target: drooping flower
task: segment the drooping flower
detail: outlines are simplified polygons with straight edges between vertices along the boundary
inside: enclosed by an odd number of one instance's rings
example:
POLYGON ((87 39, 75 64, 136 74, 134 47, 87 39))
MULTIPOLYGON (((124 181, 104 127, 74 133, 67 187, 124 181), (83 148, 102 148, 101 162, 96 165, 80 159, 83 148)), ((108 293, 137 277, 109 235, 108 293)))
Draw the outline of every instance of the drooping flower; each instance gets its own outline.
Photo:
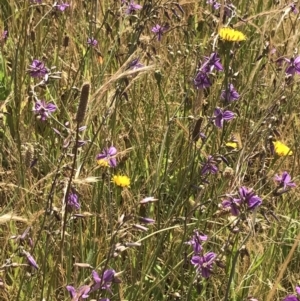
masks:
POLYGON ((229 121, 233 119, 234 117, 234 113, 228 110, 224 111, 222 109, 218 108, 217 107, 214 111, 215 119, 215 124, 218 128, 222 128, 224 123, 224 121, 229 121))
POLYGON ((29 67, 29 69, 28 71, 31 77, 35 78, 39 78, 43 77, 48 73, 48 69, 45 67, 44 63, 36 59, 34 59, 32 63, 29 67))
POLYGON ((152 27, 151 31, 156 34, 158 42, 159 41, 161 41, 161 39, 164 33, 168 30, 169 26, 161 26, 158 24, 157 24, 153 27, 152 27))
POLYGON ((223 208, 230 208, 232 215, 237 216, 240 214, 240 207, 242 203, 242 200, 240 199, 234 198, 230 196, 228 200, 224 200, 222 203, 223 208))
POLYGON ((70 285, 69 284, 66 288, 70 294, 72 301, 78 301, 82 299, 85 299, 89 297, 89 292, 90 294, 91 290, 90 286, 86 285, 84 285, 80 287, 77 289, 74 287, 70 285))
POLYGON ((129 178, 126 176, 119 175, 115 175, 114 177, 113 175, 113 182, 118 186, 125 187, 129 187, 130 185, 130 178, 129 178))
POLYGON ((275 180, 275 181, 279 182, 280 187, 283 187, 283 189, 286 189, 288 185, 288 187, 296 187, 296 185, 293 181, 292 183, 292 179, 288 172, 284 171, 281 176, 280 176, 276 174, 274 178, 275 180))
POLYGON ((38 115, 41 120, 44 121, 54 112, 55 112, 57 108, 55 104, 51 103, 47 103, 43 100, 38 100, 40 101, 36 101, 33 108, 33 112, 37 115, 38 115))
POLYGON ((55 7, 59 10, 63 12, 63 10, 64 12, 66 8, 70 6, 68 3, 63 3, 59 4, 56 4, 55 7))
POLYGON ((196 268, 198 273, 201 273, 202 277, 207 278, 211 275, 213 268, 213 264, 216 258, 216 254, 212 252, 208 252, 202 256, 196 255, 192 257, 191 262, 196 268))
POLYGON ((87 39, 87 44, 92 47, 96 47, 98 45, 98 41, 94 38, 92 37, 87 39))
POLYGON ((111 292, 111 284, 114 280, 114 275, 116 274, 115 270, 111 269, 107 269, 109 270, 105 270, 102 276, 102 279, 99 275, 94 269, 92 272, 92 277, 94 281, 94 285, 92 287, 91 292, 92 292, 101 288, 102 290, 106 290, 110 292, 111 292))
POLYGON ((128 15, 135 13, 137 10, 141 10, 142 8, 142 6, 138 4, 134 3, 134 1, 130 1, 130 2, 127 7, 125 13, 128 15))
POLYGON ((204 89, 210 87, 212 85, 208 76, 207 73, 200 71, 196 76, 193 81, 196 89, 204 89))
POLYGON ((24 250, 22 250, 22 254, 25 255, 30 266, 31 266, 36 269, 39 269, 39 267, 32 255, 28 252, 24 250))
POLYGON ((79 197, 78 196, 75 192, 76 191, 71 191, 68 196, 67 203, 67 205, 71 208, 76 210, 80 209, 79 197))
POLYGON ((213 71, 215 69, 218 71, 223 71, 223 67, 221 63, 221 60, 218 54, 214 52, 208 57, 204 57, 205 59, 205 61, 200 69, 204 72, 209 73, 213 71))
POLYGON ((222 90, 221 97, 221 99, 225 100, 229 102, 231 102, 239 99, 240 95, 239 94, 234 87, 233 84, 229 84, 228 89, 226 90, 222 90))
POLYGON ((284 156, 291 156, 293 153, 290 148, 283 143, 279 141, 273 141, 274 149, 276 155, 281 157, 284 156))
POLYGON ((292 75, 296 74, 294 73, 300 74, 300 56, 295 57, 297 58, 293 58, 289 59, 285 58, 283 60, 289 63, 289 65, 286 70, 286 73, 292 75))
POLYGON ((210 155, 209 155, 206 162, 203 165, 202 170, 201 168, 201 173, 202 175, 211 174, 216 174, 218 171, 218 167, 216 166, 216 162, 214 161, 214 157, 210 155))
POLYGON ((224 27, 219 30, 219 34, 220 38, 226 41, 237 42, 246 40, 246 36, 241 32, 237 30, 235 30, 229 27, 224 27))
POLYGON ((105 148, 102 153, 98 154, 96 158, 98 165, 103 166, 105 166, 116 167, 117 165, 116 157, 115 157, 117 153, 117 149, 115 147, 111 146, 110 148, 105 148))
POLYGON ((247 204, 249 209, 254 209, 259 206, 260 206, 262 202, 261 198, 256 195, 253 191, 252 189, 249 189, 243 186, 239 189, 239 192, 240 198, 242 202, 247 204))
POLYGON ((208 236, 202 233, 199 233, 199 231, 194 231, 194 233, 191 240, 185 243, 192 246, 194 251, 194 255, 199 255, 202 251, 202 242, 207 240, 208 236))

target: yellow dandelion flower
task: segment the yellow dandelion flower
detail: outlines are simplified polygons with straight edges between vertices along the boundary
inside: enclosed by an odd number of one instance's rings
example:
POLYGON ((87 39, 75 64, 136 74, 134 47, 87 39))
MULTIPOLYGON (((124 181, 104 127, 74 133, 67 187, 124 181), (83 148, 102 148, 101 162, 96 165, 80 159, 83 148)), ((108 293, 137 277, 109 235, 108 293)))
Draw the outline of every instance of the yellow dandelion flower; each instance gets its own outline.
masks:
POLYGON ((238 143, 234 141, 229 141, 231 142, 228 142, 224 145, 227 145, 225 146, 231 149, 238 149, 238 143))
POLYGON ((229 27, 224 27, 219 30, 219 35, 221 38, 222 39, 226 41, 237 42, 246 40, 246 36, 241 32, 237 30, 235 30, 229 27))
POLYGON ((98 165, 102 167, 109 167, 109 164, 107 159, 98 159, 97 162, 98 165))
POLYGON ((277 155, 281 157, 284 156, 289 156, 293 154, 293 153, 290 148, 281 142, 279 141, 273 141, 274 149, 274 150, 276 154, 277 155))
POLYGON ((129 187, 130 185, 130 178, 126 176, 116 175, 114 176, 113 177, 113 182, 118 186, 125 187, 129 187))

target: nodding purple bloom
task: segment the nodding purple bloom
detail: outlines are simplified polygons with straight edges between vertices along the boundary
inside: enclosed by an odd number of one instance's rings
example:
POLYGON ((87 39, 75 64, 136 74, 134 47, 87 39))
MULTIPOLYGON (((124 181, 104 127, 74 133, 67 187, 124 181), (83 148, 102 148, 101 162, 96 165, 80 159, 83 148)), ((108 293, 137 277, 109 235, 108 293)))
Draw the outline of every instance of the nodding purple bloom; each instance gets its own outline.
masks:
POLYGON ((134 70, 145 66, 139 62, 139 58, 137 58, 133 60, 129 63, 128 68, 129 69, 134 70))
POLYGON ((249 209, 254 209, 259 206, 260 206, 262 202, 261 198, 256 195, 255 194, 252 190, 247 188, 243 186, 239 190, 239 194, 242 202, 247 203, 249 209))
POLYGON ((286 61, 290 64, 287 68, 286 71, 287 74, 294 75, 295 73, 300 74, 300 56, 297 56, 299 57, 288 59, 282 59, 286 61))
POLYGON ((217 107, 214 111, 215 119, 215 124, 218 128, 222 128, 223 126, 224 121, 229 121, 233 119, 234 117, 234 113, 230 111, 223 111, 222 109, 218 108, 217 107))
POLYGON ((198 273, 201 273, 202 277, 207 278, 211 275, 213 267, 213 264, 216 258, 216 254, 212 252, 209 252, 201 256, 196 255, 192 257, 191 262, 196 268, 198 273))
POLYGON ((274 178, 275 180, 275 181, 279 182, 280 187, 283 187, 285 189, 288 187, 286 186, 290 187, 294 187, 297 185, 293 182, 292 181, 291 177, 288 172, 284 171, 281 176, 280 176, 276 174, 274 178))
POLYGON ((115 147, 111 146, 110 148, 105 148, 102 153, 98 154, 96 158, 97 162, 98 161, 102 160, 101 161, 108 164, 111 167, 115 167, 117 166, 117 162, 115 156, 117 154, 117 150, 115 147))
POLYGON ((78 196, 74 191, 73 191, 69 193, 67 201, 67 205, 72 209, 78 210, 79 209, 80 209, 79 197, 78 196))
POLYGON ((24 249, 23 251, 22 251, 24 255, 25 255, 27 259, 29 264, 34 268, 37 269, 39 269, 39 267, 35 260, 30 253, 25 251, 24 249))
POLYGON ((92 47, 96 47, 98 43, 98 42, 95 38, 91 37, 92 38, 88 38, 87 43, 88 45, 92 47))
POLYGON ((32 63, 29 67, 29 69, 28 71, 31 77, 38 78, 44 77, 48 72, 48 70, 45 66, 44 63, 36 59, 34 59, 32 63))
POLYGON ((226 90, 222 90, 221 97, 222 99, 227 101, 229 102, 233 101, 238 100, 240 96, 238 92, 235 89, 233 85, 234 84, 229 84, 228 89, 226 90))
POLYGON ((220 60, 221 60, 218 54, 216 53, 212 53, 209 57, 205 57, 205 61, 202 66, 201 69, 201 71, 208 73, 212 72, 215 68, 218 71, 223 71, 223 67, 220 60))
POLYGON ((51 115, 51 113, 55 112, 57 108, 55 104, 51 103, 47 103, 43 100, 40 100, 34 103, 33 112, 40 117, 41 120, 44 121, 51 115))
POLYGON ((86 285, 84 285, 80 287, 77 289, 72 286, 68 285, 66 288, 70 294, 72 301, 78 301, 82 299, 85 299, 89 297, 89 293, 91 290, 90 286, 86 285))
POLYGON ((155 33, 157 37, 157 40, 160 41, 161 41, 161 39, 165 31, 166 32, 168 30, 169 26, 161 26, 157 24, 153 27, 152 27, 151 31, 155 33))
POLYGON ((214 7, 213 8, 217 10, 217 8, 218 10, 221 6, 222 5, 215 0, 209 0, 205 3, 210 4, 214 7))
POLYGON ((66 8, 70 6, 68 3, 60 3, 62 4, 58 4, 54 6, 59 10, 63 12, 63 10, 64 12, 66 8))
POLYGON ((116 274, 115 270, 111 269, 107 270, 105 270, 102 276, 104 277, 102 278, 100 277, 98 273, 94 270, 92 272, 92 277, 94 281, 94 284, 91 291, 93 292, 93 291, 97 290, 101 287, 102 290, 106 290, 110 292, 111 292, 110 285, 111 287, 111 284, 114 280, 114 275, 116 274))
POLYGON ((230 208, 232 215, 237 216, 240 214, 240 207, 242 203, 242 201, 241 199, 237 199, 235 198, 229 197, 229 199, 222 202, 223 209, 224 208, 230 208))
POLYGON ((196 89, 204 89, 210 87, 212 85, 208 76, 207 73, 200 71, 196 76, 193 81, 194 85, 196 89))
POLYGON ((125 13, 128 15, 132 14, 138 10, 141 10, 142 8, 142 6, 133 2, 134 1, 130 1, 130 2, 127 7, 125 13))
POLYGON ((217 163, 214 161, 214 157, 209 155, 206 162, 204 163, 203 164, 203 168, 202 166, 201 173, 202 175, 211 174, 216 174, 218 172, 218 168, 215 164, 217 163))
POLYGON ((185 243, 192 246, 194 251, 194 255, 197 255, 201 253, 203 248, 201 244, 202 242, 207 240, 207 235, 200 233, 198 232, 200 231, 194 231, 194 235, 193 235, 191 240, 185 243))

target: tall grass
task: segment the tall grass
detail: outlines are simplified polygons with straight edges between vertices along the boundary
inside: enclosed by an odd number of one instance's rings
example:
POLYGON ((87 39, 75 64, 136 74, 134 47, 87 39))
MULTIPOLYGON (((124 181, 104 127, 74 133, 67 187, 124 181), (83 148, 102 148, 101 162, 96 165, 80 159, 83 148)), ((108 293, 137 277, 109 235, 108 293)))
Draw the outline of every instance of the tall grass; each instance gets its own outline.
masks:
POLYGON ((99 289, 91 292, 87 300, 106 298, 113 300, 252 300, 282 300, 288 294, 293 294, 299 279, 299 190, 297 186, 281 194, 273 177, 287 171, 297 185, 299 164, 299 75, 288 76, 286 70, 289 62, 278 59, 297 57, 299 37, 299 13, 281 1, 233 1, 232 6, 225 0, 218 9, 205 1, 140 1, 142 8, 131 14, 126 14, 127 2, 107 0, 82 1, 72 0, 63 12, 52 1, 2 0, 0 4, 0 31, 8 30, 8 38, 2 37, 0 43, 0 145, 0 246, 0 300, 82 300, 84 295, 71 296, 66 288, 71 285, 77 288, 86 285, 94 288, 92 271, 97 271, 103 287, 104 270, 114 269, 116 273, 109 289, 99 289), (191 262, 194 248, 188 243, 196 230, 207 235, 209 239, 202 243, 203 253, 214 252, 217 256, 210 278, 203 278, 191 262), (245 210, 237 218, 221 205, 231 195, 235 197, 241 185, 250 188, 262 199, 262 204, 254 210, 245 210), (198 69, 213 51, 219 54, 224 71, 210 73, 211 87, 197 90, 193 83, 198 69), (218 30, 226 25, 242 32, 248 37, 246 41, 232 43, 219 39, 218 30), (222 129, 215 126, 213 118, 216 106, 235 112, 235 118, 225 123, 222 129), (48 80, 30 76, 29 70, 34 58, 42 61, 48 69, 48 80), (58 108, 44 120, 33 109, 40 99, 58 108), (110 161, 97 161, 96 157, 113 146, 117 149, 117 167, 109 167, 110 161), (220 96, 231 82, 241 96, 237 101, 226 103, 220 96), (281 141, 292 149, 292 156, 276 156, 273 141, 281 141), (201 174, 209 156, 213 156, 218 172, 201 174), (127 176, 130 180, 130 187, 119 187, 113 180, 113 176, 127 176), (157 24, 166 27, 160 42, 151 29, 157 24), (80 209, 70 205, 70 194, 78 198, 80 209), (131 64, 137 57, 142 65, 134 69, 131 64), (155 224, 146 224, 141 217, 155 219, 155 224), (146 197, 154 197, 153 202, 141 203, 146 197), (97 45, 87 44, 88 38, 97 40, 97 45), (235 141, 238 147, 229 147, 226 143, 235 141))

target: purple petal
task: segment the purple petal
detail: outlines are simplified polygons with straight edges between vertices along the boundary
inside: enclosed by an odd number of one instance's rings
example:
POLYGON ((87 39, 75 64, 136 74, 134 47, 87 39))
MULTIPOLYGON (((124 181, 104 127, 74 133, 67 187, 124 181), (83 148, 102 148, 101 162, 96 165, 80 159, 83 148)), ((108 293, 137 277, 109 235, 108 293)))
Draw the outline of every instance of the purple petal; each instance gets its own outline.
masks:
POLYGON ((71 298, 74 298, 76 294, 76 291, 74 287, 69 285, 65 287, 67 288, 66 289, 69 291, 71 298))

